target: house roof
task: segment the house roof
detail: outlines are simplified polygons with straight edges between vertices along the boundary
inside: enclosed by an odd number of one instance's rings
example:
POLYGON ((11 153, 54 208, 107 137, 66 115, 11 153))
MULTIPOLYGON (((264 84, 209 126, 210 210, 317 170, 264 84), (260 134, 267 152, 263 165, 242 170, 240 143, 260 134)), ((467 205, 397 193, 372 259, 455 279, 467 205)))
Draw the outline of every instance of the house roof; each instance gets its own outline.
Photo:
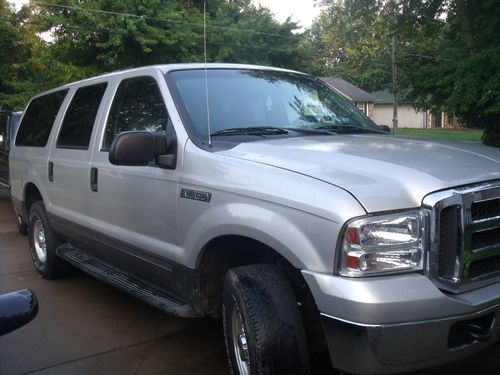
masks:
POLYGON ((377 90, 379 91, 372 92, 372 95, 375 99, 375 103, 384 104, 392 104, 393 102, 393 95, 390 91, 386 90, 377 90))
POLYGON ((318 77, 323 81, 335 89, 343 95, 352 101, 357 102, 374 102, 375 100, 374 96, 360 88, 340 78, 324 77, 318 77))
MULTIPOLYGON (((379 90, 377 91, 371 93, 371 94, 375 99, 375 103, 380 104, 392 104, 393 102, 393 93, 392 93, 388 90, 379 90)), ((411 102, 406 99, 405 98, 405 97, 400 94, 398 96, 398 103, 401 104, 411 104, 411 102)))

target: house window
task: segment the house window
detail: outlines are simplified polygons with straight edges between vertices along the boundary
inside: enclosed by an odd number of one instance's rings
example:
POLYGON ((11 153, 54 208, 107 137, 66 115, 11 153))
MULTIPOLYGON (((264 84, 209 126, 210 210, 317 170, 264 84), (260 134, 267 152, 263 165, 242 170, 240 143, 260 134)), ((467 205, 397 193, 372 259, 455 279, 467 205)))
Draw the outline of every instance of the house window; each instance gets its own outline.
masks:
POLYGON ((367 115, 367 103, 365 102, 357 102, 356 105, 359 110, 364 114, 367 115))

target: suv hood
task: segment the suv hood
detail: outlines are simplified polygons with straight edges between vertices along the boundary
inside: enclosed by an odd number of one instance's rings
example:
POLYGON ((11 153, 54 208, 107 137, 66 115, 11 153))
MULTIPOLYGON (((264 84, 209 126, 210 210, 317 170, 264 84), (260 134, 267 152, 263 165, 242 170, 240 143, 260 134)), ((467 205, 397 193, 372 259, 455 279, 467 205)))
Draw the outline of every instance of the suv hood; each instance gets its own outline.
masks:
POLYGON ((500 178, 500 149, 490 147, 474 142, 452 142, 396 137, 388 135, 333 135, 331 136, 314 136, 242 143, 229 150, 221 151, 220 154, 277 167, 314 178, 339 187, 351 193, 363 206, 367 212, 374 212, 407 208, 419 207, 424 196, 431 192, 447 188, 500 178))

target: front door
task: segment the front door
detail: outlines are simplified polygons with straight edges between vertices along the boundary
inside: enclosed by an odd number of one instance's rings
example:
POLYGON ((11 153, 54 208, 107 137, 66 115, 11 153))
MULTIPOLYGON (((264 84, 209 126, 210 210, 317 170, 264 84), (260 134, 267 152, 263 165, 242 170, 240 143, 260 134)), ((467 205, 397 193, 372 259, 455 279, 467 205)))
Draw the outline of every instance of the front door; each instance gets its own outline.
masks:
POLYGON ((122 79, 118 85, 103 129, 100 143, 96 145, 91 165, 94 175, 95 185, 89 196, 91 221, 91 226, 103 237, 101 242, 106 245, 99 248, 101 255, 119 263, 121 268, 139 272, 141 276, 162 284, 168 283, 169 274, 164 269, 171 270, 166 259, 174 259, 181 254, 177 245, 176 209, 178 193, 178 172, 174 170, 166 170, 152 164, 147 166, 116 166, 109 162, 109 149, 115 137, 123 131, 143 130, 164 133, 171 124, 164 100, 159 88, 158 80, 163 78, 152 71, 150 75, 122 79))

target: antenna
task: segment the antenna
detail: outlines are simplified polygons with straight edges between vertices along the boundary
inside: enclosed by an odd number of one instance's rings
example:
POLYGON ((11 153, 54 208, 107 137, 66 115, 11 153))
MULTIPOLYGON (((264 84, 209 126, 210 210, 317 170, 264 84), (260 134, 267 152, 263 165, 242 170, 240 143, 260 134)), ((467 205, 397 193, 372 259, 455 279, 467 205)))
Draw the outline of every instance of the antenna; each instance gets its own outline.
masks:
POLYGON ((208 81, 208 77, 207 54, 206 31, 206 1, 204 1, 204 24, 203 22, 204 28, 204 53, 205 75, 205 84, 206 102, 207 118, 208 140, 208 145, 210 149, 212 147, 211 136, 211 128, 210 117, 209 102, 208 81))

